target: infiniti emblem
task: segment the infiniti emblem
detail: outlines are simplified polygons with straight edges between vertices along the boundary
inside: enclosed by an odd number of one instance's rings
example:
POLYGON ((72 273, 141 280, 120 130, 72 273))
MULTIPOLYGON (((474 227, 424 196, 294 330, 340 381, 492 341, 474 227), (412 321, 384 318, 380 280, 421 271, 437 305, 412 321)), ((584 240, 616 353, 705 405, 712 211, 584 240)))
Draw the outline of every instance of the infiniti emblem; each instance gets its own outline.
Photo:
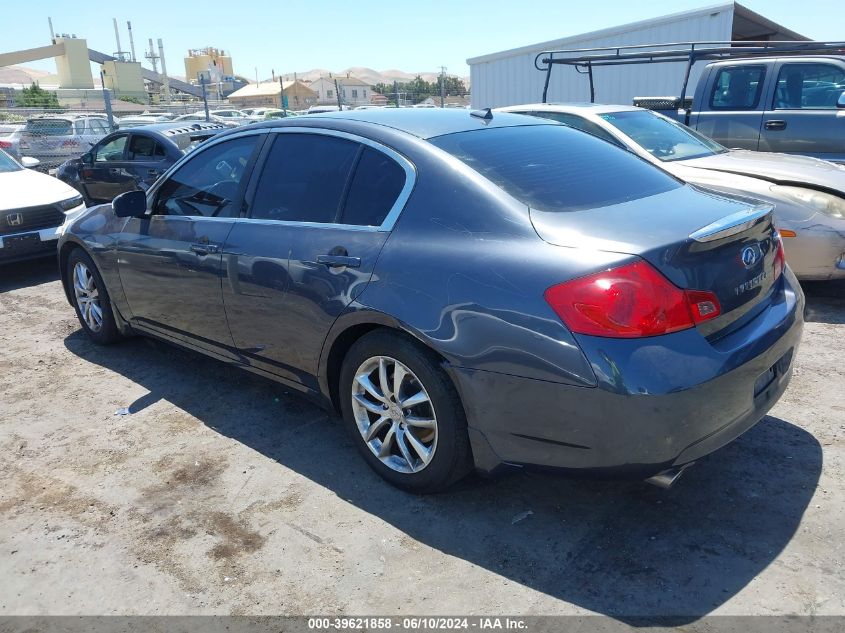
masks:
POLYGON ((20 226, 23 222, 23 215, 20 213, 12 213, 6 215, 6 219, 7 223, 11 226, 20 226))
POLYGON ((758 243, 754 245, 745 247, 741 252, 741 260, 746 269, 752 268, 759 260, 761 253, 758 243))

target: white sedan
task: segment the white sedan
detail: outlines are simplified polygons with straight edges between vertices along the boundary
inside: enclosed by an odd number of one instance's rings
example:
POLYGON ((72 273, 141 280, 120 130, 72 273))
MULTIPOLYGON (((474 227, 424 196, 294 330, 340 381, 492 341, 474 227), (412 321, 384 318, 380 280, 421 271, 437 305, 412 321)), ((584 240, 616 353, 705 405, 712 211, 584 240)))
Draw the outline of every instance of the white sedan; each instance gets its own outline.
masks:
MULTIPOLYGON (((55 254, 57 241, 64 224, 76 217, 85 210, 85 204, 79 192, 54 177, 27 169, 0 149, 0 222, 0 264, 55 254)), ((28 167, 35 167, 39 161, 26 157, 21 160, 28 167)))

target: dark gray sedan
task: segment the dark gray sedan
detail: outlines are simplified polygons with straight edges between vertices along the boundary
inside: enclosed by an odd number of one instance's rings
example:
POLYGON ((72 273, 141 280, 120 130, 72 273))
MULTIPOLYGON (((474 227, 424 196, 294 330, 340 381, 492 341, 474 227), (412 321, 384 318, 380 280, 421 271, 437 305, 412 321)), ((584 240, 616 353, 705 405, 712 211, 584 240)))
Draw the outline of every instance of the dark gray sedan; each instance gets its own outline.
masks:
POLYGON ((69 226, 58 247, 66 293, 89 337, 104 344, 135 333, 156 337, 279 381, 339 410, 365 460, 390 483, 416 491, 440 490, 474 468, 489 473, 507 466, 535 466, 645 478, 669 484, 685 466, 726 444, 760 420, 786 389, 801 332, 803 297, 772 224, 770 208, 696 190, 630 153, 565 125, 516 115, 443 110, 388 109, 347 112, 256 124, 218 135, 175 165, 146 192, 129 192, 89 211, 69 226))

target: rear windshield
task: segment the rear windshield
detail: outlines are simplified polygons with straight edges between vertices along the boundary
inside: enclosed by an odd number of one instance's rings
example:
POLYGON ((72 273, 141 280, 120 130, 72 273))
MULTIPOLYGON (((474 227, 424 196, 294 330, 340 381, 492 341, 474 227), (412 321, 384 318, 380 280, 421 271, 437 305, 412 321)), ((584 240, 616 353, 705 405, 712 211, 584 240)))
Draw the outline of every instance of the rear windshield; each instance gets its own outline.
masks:
POLYGON ((40 120, 31 120, 26 123, 26 131, 31 134, 45 136, 66 136, 74 134, 71 120, 53 119, 44 119, 40 120))
POLYGON ((531 208, 541 211, 576 211, 607 206, 658 194, 683 186, 680 182, 631 153, 586 133, 561 125, 536 125, 514 127, 494 128, 451 134, 430 139, 433 144, 455 156, 531 208))

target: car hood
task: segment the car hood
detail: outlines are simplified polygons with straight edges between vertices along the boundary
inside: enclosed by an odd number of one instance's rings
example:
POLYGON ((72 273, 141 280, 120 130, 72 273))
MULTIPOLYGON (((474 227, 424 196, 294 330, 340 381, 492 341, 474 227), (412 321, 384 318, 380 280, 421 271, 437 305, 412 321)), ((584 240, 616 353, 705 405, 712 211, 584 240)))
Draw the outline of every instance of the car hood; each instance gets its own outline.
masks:
POLYGON ((777 153, 748 151, 744 150, 733 150, 721 154, 677 162, 686 167, 719 171, 733 174, 756 177, 775 183, 805 185, 809 185, 845 194, 845 167, 826 161, 808 157, 777 153))
POLYGON ((12 209, 51 204, 80 195, 77 191, 56 178, 28 169, 24 169, 16 171, 0 173, 0 190, 3 194, 0 198, 0 210, 12 209))

